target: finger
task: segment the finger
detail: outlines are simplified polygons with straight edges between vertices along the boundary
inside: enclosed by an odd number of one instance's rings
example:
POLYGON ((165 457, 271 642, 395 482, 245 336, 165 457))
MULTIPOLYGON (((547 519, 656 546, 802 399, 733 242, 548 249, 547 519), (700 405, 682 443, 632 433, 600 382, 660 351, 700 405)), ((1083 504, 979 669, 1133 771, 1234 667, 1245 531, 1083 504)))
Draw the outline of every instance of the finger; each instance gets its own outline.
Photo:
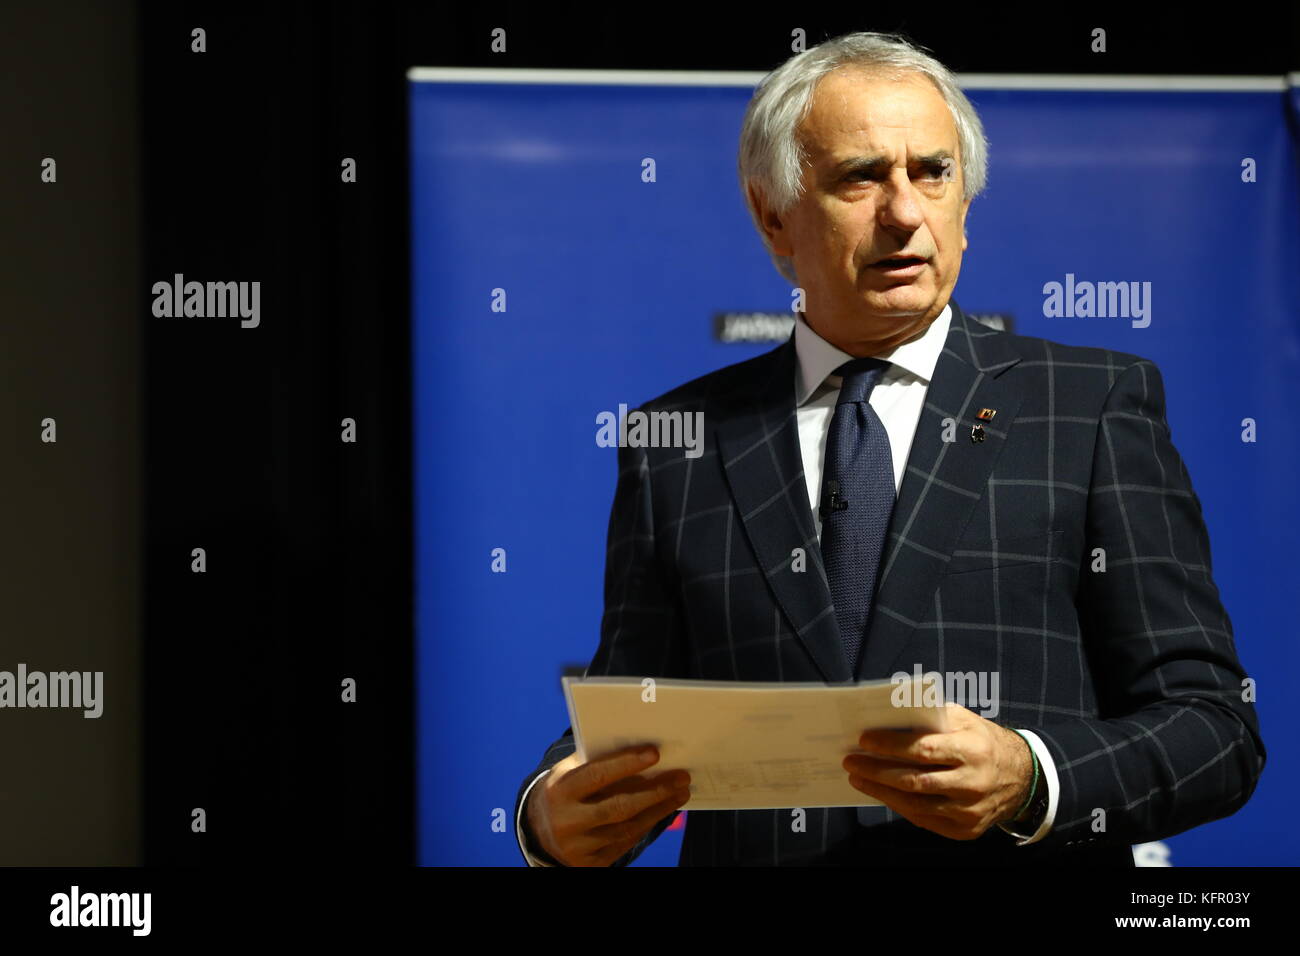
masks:
POLYGON ((649 783, 642 787, 625 787, 606 796, 594 797, 580 803, 577 809, 582 821, 582 828, 588 831, 601 827, 620 824, 629 821, 657 804, 674 798, 684 792, 689 796, 689 791, 684 784, 681 771, 662 775, 653 784, 649 783))
POLYGON ((657 802, 628 820, 576 833, 566 842, 571 858, 586 861, 577 865, 609 866, 630 849, 659 821, 679 808, 689 800, 689 791, 678 791, 668 799, 657 802))
POLYGON ((627 748, 604 755, 581 765, 568 773, 556 786, 570 799, 581 799, 589 797, 613 783, 638 773, 657 762, 659 758, 657 749, 652 746, 627 748))
POLYGON ((586 798, 589 802, 622 793, 632 793, 651 790, 666 784, 671 785, 670 789, 684 789, 690 786, 690 775, 686 770, 665 771, 651 776, 639 774, 619 780, 586 798))
POLYGON ((978 838, 986 828, 972 826, 971 810, 949 801, 942 796, 910 794, 858 777, 851 777, 850 781, 857 789, 874 797, 912 824, 950 839, 969 840, 978 838))
POLYGON ((589 832, 590 836, 620 848, 614 855, 615 860, 633 846, 661 820, 675 811, 690 800, 690 791, 674 791, 668 798, 658 801, 627 820, 621 822, 595 828, 589 832))
POLYGON ((946 795, 919 794, 900 790, 864 777, 850 774, 849 779, 850 784, 862 792, 879 800, 891 809, 911 820, 914 815, 941 815, 940 808, 949 800, 946 795))
POLYGON ((969 767, 946 768, 941 765, 917 764, 858 755, 850 755, 843 760, 843 768, 852 775, 859 776, 904 792, 927 794, 955 794, 969 792, 972 772, 969 767))
POLYGON ((951 839, 966 840, 978 838, 988 826, 985 816, 978 805, 971 805, 940 795, 911 794, 855 777, 851 782, 859 789, 879 799, 892 810, 913 824, 951 839))
POLYGON ((870 755, 886 757, 917 763, 954 765, 964 762, 961 758, 960 743, 955 732, 943 733, 926 730, 870 730, 860 734, 859 747, 870 755))

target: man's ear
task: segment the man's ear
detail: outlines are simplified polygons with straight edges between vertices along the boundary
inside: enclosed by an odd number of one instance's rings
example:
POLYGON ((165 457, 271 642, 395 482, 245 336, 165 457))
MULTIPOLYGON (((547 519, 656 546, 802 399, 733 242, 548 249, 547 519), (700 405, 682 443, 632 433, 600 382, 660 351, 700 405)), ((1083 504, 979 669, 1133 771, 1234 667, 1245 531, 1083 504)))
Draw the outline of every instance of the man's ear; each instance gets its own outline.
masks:
POLYGON ((776 255, 789 256, 791 252, 786 224, 768 203, 764 193, 751 177, 746 186, 751 204, 758 214, 758 219, 762 229, 776 255))
POLYGON ((968 244, 968 239, 965 226, 967 214, 969 210, 971 199, 965 199, 962 205, 961 218, 962 244, 963 253, 967 250, 968 244))

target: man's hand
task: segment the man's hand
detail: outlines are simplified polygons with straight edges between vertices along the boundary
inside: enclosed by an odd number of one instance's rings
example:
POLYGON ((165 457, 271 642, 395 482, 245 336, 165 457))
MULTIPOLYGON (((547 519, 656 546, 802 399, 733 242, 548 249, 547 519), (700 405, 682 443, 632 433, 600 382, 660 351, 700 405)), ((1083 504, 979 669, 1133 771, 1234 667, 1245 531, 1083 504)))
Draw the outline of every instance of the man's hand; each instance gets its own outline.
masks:
POLYGON ((891 730, 863 732, 859 746, 868 754, 848 754, 842 764, 855 788, 875 798, 917 826, 956 840, 976 840, 993 825, 1010 820, 1027 798, 1033 777, 1033 760, 1026 739, 954 703, 948 703, 949 732, 891 730))
POLYGON ((656 747, 630 747, 582 764, 575 753, 556 763, 549 774, 529 794, 525 808, 528 824, 544 850, 565 866, 609 866, 627 852, 661 820, 689 801, 690 774, 683 770, 659 774, 648 780, 638 774, 660 760, 656 747))

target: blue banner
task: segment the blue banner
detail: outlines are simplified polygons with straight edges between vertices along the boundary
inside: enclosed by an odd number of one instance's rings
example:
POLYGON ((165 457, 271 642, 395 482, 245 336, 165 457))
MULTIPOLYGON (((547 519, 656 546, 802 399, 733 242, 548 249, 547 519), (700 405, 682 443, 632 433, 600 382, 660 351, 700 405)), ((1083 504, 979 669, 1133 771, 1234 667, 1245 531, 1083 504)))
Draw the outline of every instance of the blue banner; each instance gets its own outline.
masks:
MULTIPOLYGON (((616 449, 598 442, 599 416, 636 405, 698 375, 766 351, 788 336, 792 289, 770 264, 735 180, 738 134, 752 86, 424 81, 410 83, 420 862, 431 865, 521 865, 512 814, 518 783, 568 725, 559 676, 587 665, 599 639, 606 529, 616 476, 616 449)), ((1294 415, 1300 407, 1300 230, 1293 91, 968 89, 991 141, 989 186, 970 206, 967 249, 954 296, 966 310, 1034 336, 1134 353, 1157 362, 1166 383, 1169 425, 1202 502, 1213 550, 1213 568, 1246 671, 1259 681, 1258 711, 1269 759, 1256 794, 1241 812, 1140 850, 1141 861, 1177 865, 1295 865, 1300 853, 1287 798, 1297 790, 1296 739, 1282 715, 1296 661, 1291 557, 1300 552, 1294 415), (1082 316, 1074 305, 1086 284, 1129 282, 1144 313, 1082 316)), ((676 865, 681 829, 666 832, 635 865, 676 865)))

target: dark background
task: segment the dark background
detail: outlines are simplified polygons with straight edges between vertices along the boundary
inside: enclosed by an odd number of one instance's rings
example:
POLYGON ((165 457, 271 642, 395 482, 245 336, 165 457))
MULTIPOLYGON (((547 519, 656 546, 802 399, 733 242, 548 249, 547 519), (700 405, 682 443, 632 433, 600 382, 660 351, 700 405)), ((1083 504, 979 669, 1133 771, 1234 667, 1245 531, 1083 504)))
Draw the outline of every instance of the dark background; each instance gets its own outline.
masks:
POLYGON ((413 65, 770 71, 790 55, 790 30, 804 27, 809 45, 850 30, 903 31, 959 73, 1280 75, 1300 69, 1300 23, 1291 4, 1212 21, 1177 8, 1140 12, 1130 5, 951 9, 899 5, 900 13, 845 16, 839 3, 736 19, 697 6, 670 12, 660 5, 309 3, 171 3, 49 3, 0 11, 0 60, 9 74, 0 119, 7 143, 1 348, 6 376, 4 511, 10 531, 0 596, 13 611, 0 667, 63 647, 69 655, 113 652, 105 676, 115 706, 88 745, 87 721, 47 722, 29 750, 49 771, 0 789, 3 862, 194 865, 258 861, 407 864, 415 860, 410 407, 405 69, 413 65), (178 272, 191 279, 262 282, 261 327, 243 330, 237 320, 154 319, 150 286, 178 272), (36 423, 53 406, 61 407, 59 457, 33 453, 36 423), (60 191, 39 192, 39 157, 60 156, 60 191), (1109 53, 1089 52, 1092 28, 1106 28, 1109 53), (508 53, 490 53, 490 30, 505 27, 508 53), (358 183, 340 182, 342 158, 357 160, 358 183), (339 701, 343 678, 357 679, 357 704, 339 701), (207 53, 190 53, 192 28, 206 29, 207 53), (192 548, 206 548, 207 573, 190 572, 192 548), (342 418, 356 419, 358 442, 340 442, 342 418), (190 812, 204 807, 209 831, 192 834, 190 812), (50 799, 76 790, 80 805, 50 799))

